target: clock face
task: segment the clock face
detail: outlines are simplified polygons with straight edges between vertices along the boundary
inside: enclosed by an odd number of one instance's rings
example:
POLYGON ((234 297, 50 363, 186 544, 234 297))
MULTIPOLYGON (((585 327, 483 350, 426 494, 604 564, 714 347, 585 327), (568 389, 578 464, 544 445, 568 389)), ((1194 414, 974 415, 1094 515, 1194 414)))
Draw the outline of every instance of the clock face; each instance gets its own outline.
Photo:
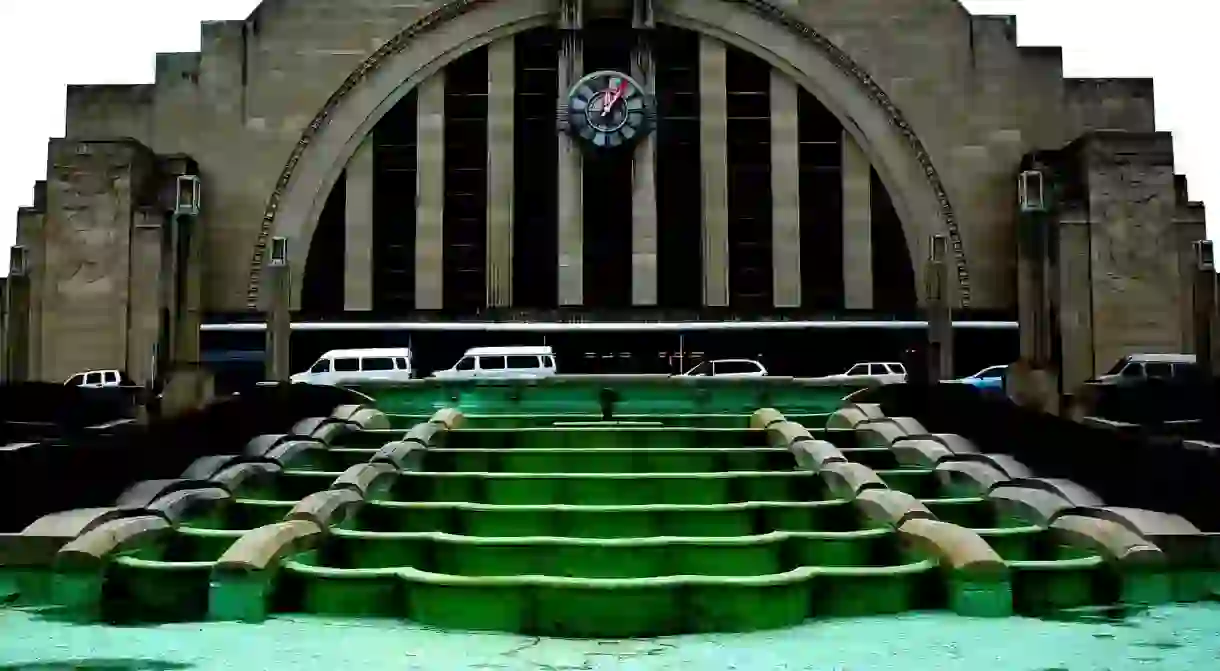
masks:
POLYGON ((583 140, 590 146, 597 149, 609 149, 630 145, 647 135, 655 125, 655 108, 653 100, 634 79, 622 73, 613 71, 598 71, 585 76, 574 85, 568 95, 564 122, 568 133, 583 140))

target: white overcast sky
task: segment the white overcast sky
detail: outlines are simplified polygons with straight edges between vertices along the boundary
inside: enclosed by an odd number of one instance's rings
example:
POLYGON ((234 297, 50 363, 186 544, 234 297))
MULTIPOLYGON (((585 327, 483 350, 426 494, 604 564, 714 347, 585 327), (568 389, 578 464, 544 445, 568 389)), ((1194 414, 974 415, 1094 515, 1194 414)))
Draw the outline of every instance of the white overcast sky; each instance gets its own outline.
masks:
MULTIPOLYGON (((152 82, 156 52, 197 51, 200 20, 246 18, 259 0, 0 0, 0 244, 5 248, 14 243, 16 208, 31 203, 33 181, 45 178, 47 138, 63 135, 66 84, 152 82)), ((1155 77, 1159 129, 1175 133, 1177 171, 1188 175, 1192 199, 1211 203, 1210 238, 1220 233, 1220 129, 1217 67, 1220 63, 1220 38, 1215 29, 1220 12, 1217 0, 963 0, 973 13, 1017 15, 1019 43, 1063 46, 1066 77, 1155 77)))

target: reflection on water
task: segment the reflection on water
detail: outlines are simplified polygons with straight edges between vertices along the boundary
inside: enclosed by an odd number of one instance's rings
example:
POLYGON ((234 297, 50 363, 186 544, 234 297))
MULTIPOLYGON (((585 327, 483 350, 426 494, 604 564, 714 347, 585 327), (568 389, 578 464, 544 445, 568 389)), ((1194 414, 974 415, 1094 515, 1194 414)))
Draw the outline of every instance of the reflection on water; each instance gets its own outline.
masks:
POLYGON ((502 634, 448 631, 397 620, 353 620, 283 615, 258 625, 224 622, 173 624, 145 627, 117 627, 56 622, 27 611, 0 608, 0 671, 168 671, 188 668, 192 671, 488 671, 535 671, 546 668, 591 671, 758 671, 774 669, 900 669, 907 671, 1200 671, 1215 669, 1220 652, 1220 604, 1206 603, 1136 609, 1114 608, 1077 609, 1051 617, 967 618, 944 613, 911 613, 895 616, 812 620, 798 627, 741 634, 688 635, 642 640, 566 640, 502 634))
POLYGON ((148 659, 78 659, 49 662, 37 662, 25 664, 0 665, 0 671, 173 671, 190 668, 191 665, 148 659))
POLYGON ((1113 626, 1134 626, 1131 619, 1148 613, 1149 609, 1144 606, 1112 605, 1082 607, 1055 611, 1043 615, 1042 619, 1054 621, 1093 624, 1103 624, 1113 626))

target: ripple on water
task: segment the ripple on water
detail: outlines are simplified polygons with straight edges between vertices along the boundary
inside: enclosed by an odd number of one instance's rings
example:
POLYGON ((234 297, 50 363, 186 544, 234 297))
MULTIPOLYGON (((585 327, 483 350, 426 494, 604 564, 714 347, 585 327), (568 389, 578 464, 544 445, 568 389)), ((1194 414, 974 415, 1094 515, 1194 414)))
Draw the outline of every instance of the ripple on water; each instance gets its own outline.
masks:
POLYGON ((189 669, 192 665, 157 660, 141 659, 74 659, 70 660, 47 662, 38 662, 0 665, 0 671, 175 671, 181 669, 189 669))
POLYGON ((902 669, 906 671, 1135 671, 1195 671, 1214 667, 1220 653, 1220 604, 1200 604, 1131 611, 1078 612, 1052 619, 975 619, 940 613, 914 613, 900 616, 813 621, 796 628, 763 632, 621 640, 564 640, 502 634, 452 632, 390 620, 346 621, 307 617, 278 617, 263 624, 205 623, 120 628, 49 621, 26 611, 0 609, 0 671, 197 671, 332 671, 336 669, 428 671, 559 669, 657 671, 712 671, 776 669, 902 669))

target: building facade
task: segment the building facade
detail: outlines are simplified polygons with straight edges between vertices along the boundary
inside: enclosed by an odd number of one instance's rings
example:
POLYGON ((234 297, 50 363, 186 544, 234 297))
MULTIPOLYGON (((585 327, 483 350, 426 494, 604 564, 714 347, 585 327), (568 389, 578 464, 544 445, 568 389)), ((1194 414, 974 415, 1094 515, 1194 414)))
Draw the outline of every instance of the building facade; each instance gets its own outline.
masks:
POLYGON ((61 379, 81 369, 121 367, 139 381, 151 374, 156 353, 197 362, 199 323, 209 315, 226 317, 264 309, 271 240, 284 237, 291 306, 303 316, 376 315, 398 319, 512 318, 691 315, 708 318, 915 313, 928 299, 922 272, 934 234, 948 239, 949 297, 955 309, 1022 317, 1022 353, 1034 352, 1044 314, 1066 378, 1081 381, 1125 352, 1190 350, 1192 241, 1205 237, 1203 212, 1174 171, 1171 137, 1156 131, 1150 80, 1064 80, 1059 49, 1018 47, 1012 17, 970 15, 956 0, 458 0, 407 3, 384 0, 266 0, 247 20, 204 23, 200 53, 159 54, 154 85, 69 87, 66 137, 50 141, 47 182, 36 187, 36 204, 18 214, 18 240, 30 258, 29 371, 34 378, 61 379), (1023 217, 1017 177, 1032 169, 1044 177, 1047 212, 1023 217), (184 177, 198 177, 200 199, 178 214, 184 177), (1045 228, 1044 245, 1023 245, 1025 227, 1045 228))

